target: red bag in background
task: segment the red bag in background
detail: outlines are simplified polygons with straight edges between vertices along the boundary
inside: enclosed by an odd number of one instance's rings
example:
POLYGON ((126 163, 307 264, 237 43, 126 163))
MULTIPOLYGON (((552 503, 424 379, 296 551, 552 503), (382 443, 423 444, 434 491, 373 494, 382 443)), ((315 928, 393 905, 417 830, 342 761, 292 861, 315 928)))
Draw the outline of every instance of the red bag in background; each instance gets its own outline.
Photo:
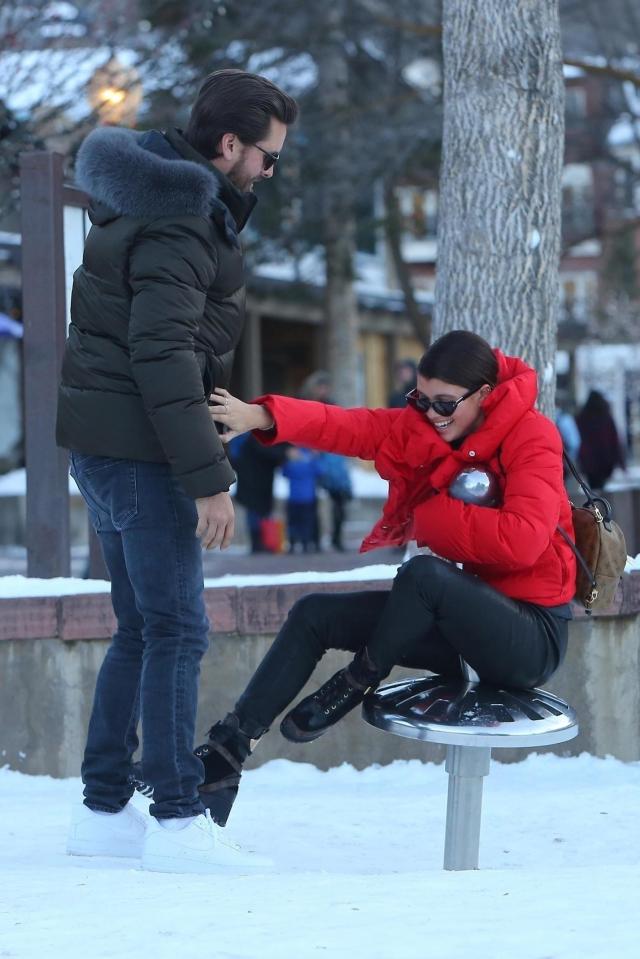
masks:
POLYGON ((277 554, 284 552, 284 542, 285 538, 284 531, 284 523, 282 519, 268 517, 260 520, 260 535, 262 543, 266 551, 277 554))

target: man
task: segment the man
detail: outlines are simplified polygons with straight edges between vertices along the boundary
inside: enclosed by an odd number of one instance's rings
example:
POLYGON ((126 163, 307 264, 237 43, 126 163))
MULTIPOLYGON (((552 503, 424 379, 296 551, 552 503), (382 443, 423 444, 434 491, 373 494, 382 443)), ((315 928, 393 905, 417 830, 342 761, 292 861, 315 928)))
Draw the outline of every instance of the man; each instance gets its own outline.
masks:
POLYGON ((388 399, 387 406, 391 408, 403 408, 407 405, 406 394, 415 388, 416 384, 417 365, 415 361, 411 359, 403 359, 396 363, 394 369, 394 385, 388 399))
POLYGON ((228 385, 234 350, 241 336, 244 316, 243 263, 238 236, 254 206, 253 184, 272 177, 290 124, 297 118, 297 103, 263 77, 232 69, 210 74, 200 90, 185 131, 143 132, 104 127, 88 135, 77 156, 77 180, 91 197, 91 223, 82 264, 74 276, 69 335, 64 358, 58 408, 57 441, 71 452, 71 471, 87 503, 110 574, 117 629, 99 674, 82 770, 85 800, 73 818, 68 846, 70 854, 141 856, 143 868, 164 871, 215 871, 223 865, 252 865, 248 857, 222 843, 199 795, 204 767, 193 751, 200 660, 207 646, 208 622, 204 610, 202 548, 228 547, 234 533, 234 510, 228 491, 235 477, 208 411, 207 398, 214 387, 228 385), (136 728, 142 717, 144 775, 155 791, 148 827, 128 802, 132 794, 131 757, 138 744, 136 728))

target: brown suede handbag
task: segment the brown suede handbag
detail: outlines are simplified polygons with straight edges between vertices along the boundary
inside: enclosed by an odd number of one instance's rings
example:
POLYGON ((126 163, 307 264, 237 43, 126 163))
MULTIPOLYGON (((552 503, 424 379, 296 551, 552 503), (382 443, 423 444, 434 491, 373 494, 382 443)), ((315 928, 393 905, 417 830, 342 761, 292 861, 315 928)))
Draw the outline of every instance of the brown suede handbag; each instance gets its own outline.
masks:
POLYGON ((564 458, 571 472, 579 484, 586 497, 586 502, 581 506, 576 506, 572 503, 572 518, 575 535, 575 543, 563 528, 558 526, 558 530, 573 550, 577 560, 575 600, 583 604, 587 612, 608 607, 612 602, 627 560, 627 549, 623 531, 613 519, 611 505, 605 498, 594 495, 580 475, 569 457, 563 452, 564 458))

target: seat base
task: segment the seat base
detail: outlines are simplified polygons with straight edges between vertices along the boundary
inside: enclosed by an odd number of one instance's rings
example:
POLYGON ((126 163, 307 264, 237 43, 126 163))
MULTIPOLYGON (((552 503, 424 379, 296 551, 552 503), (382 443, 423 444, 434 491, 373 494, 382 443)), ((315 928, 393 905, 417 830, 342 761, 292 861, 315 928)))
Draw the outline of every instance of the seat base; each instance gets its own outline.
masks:
POLYGON ((445 768, 449 776, 443 869, 448 870, 478 869, 482 803, 483 779, 489 772, 492 748, 541 746, 566 741, 576 736, 579 730, 576 714, 563 700, 541 689, 523 690, 497 687, 464 679, 450 680, 435 676, 394 683, 383 687, 365 697, 362 708, 363 718, 375 727, 405 737, 447 745, 445 768))

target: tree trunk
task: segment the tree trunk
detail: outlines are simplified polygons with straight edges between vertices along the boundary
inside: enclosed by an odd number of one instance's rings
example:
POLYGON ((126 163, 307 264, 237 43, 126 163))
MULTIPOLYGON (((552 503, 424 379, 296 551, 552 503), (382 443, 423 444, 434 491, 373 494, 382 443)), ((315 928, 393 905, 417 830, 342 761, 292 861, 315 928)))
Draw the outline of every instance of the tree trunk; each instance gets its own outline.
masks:
POLYGON ((402 219, 394 180, 386 180, 384 186, 384 228, 387 245, 391 255, 397 280, 404 297, 406 314, 412 326, 417 339, 423 344, 425 350, 430 339, 431 331, 430 317, 420 312, 415 296, 409 267, 402 255, 402 219))
POLYGON ((508 353, 521 356, 538 370, 541 409, 549 415, 553 412, 554 366, 559 301, 558 292, 564 116, 562 64, 557 0, 443 0, 444 118, 434 336, 455 328, 471 329, 508 353))
POLYGON ((327 366, 332 378, 334 399, 342 406, 355 406, 362 400, 358 393, 358 342, 359 320, 356 294, 354 289, 355 221, 349 142, 349 122, 348 65, 345 49, 347 43, 343 23, 343 0, 334 0, 325 10, 324 42, 318 61, 318 89, 322 113, 327 122, 327 129, 332 129, 332 143, 327 155, 327 176, 323 212, 326 265, 326 283, 325 302, 327 366), (330 117, 334 123, 332 128, 328 121, 330 117))

